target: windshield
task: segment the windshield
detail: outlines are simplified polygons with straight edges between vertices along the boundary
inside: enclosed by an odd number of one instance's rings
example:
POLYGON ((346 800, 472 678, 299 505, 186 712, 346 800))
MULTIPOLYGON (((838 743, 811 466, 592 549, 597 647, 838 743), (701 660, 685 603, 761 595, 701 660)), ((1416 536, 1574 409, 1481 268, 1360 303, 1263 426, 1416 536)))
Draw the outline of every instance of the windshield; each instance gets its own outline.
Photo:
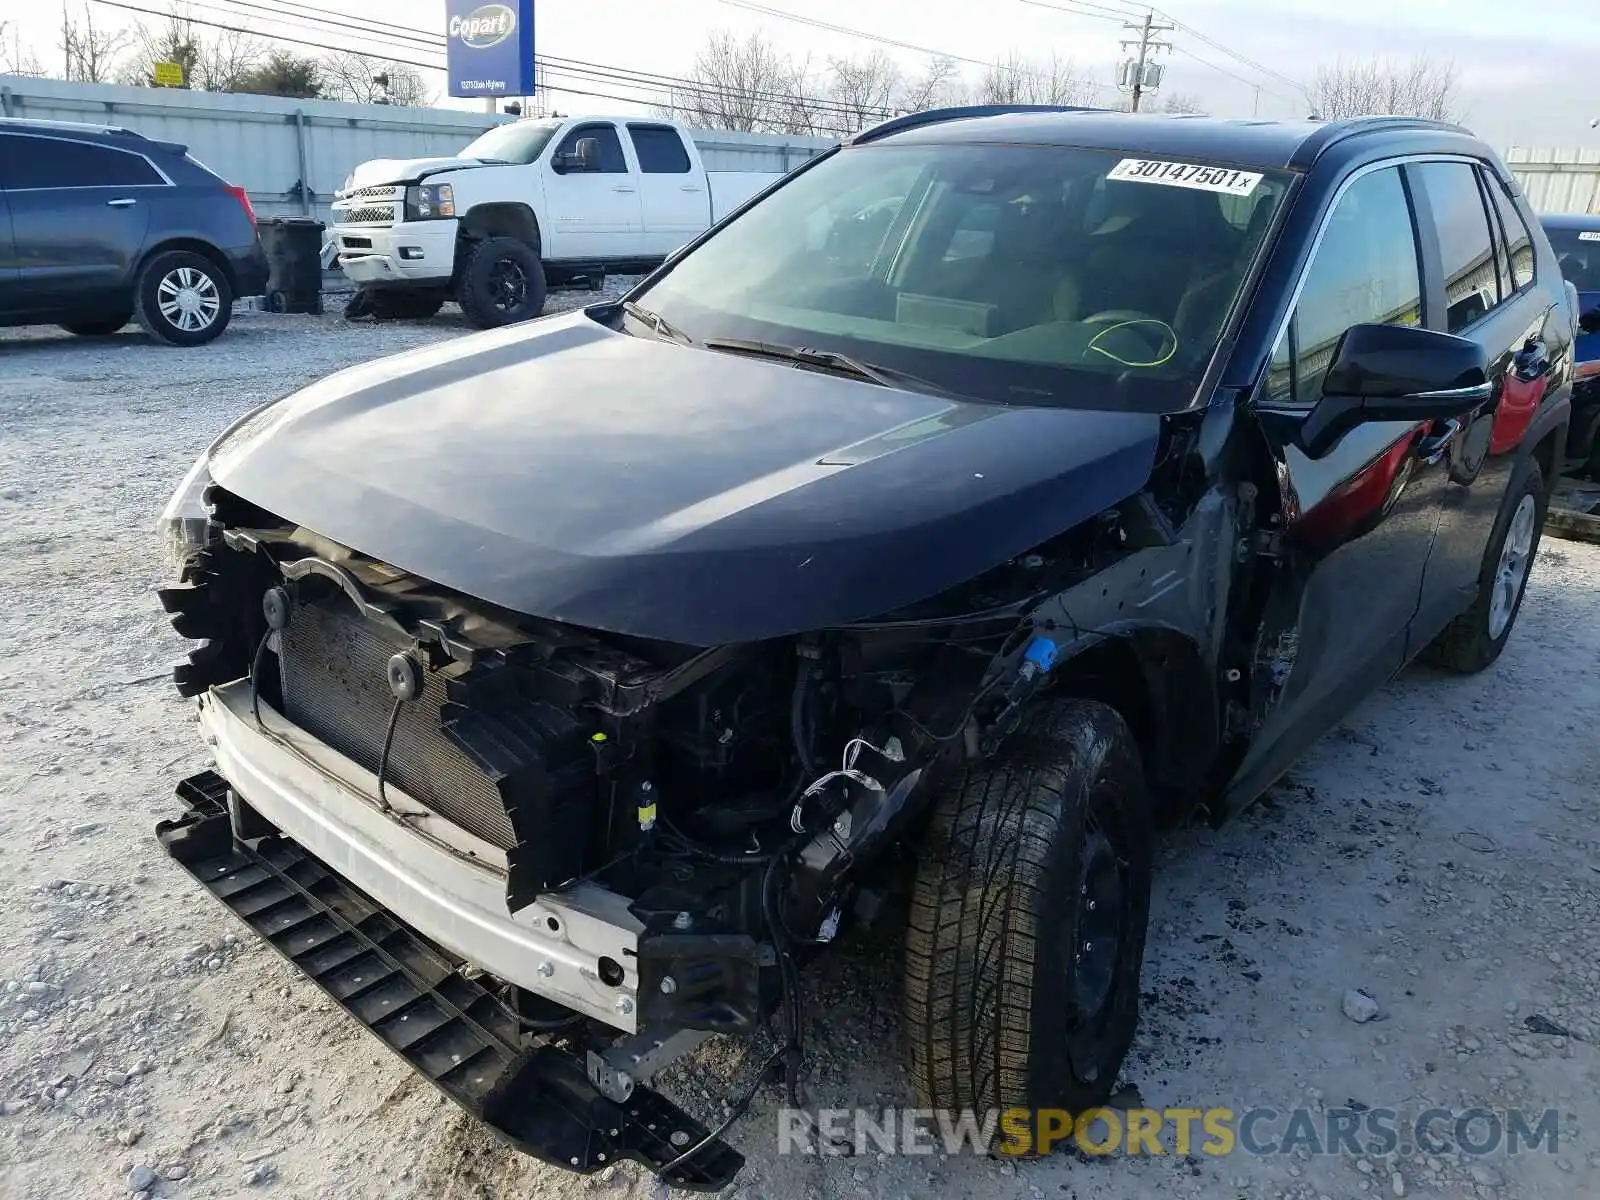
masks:
POLYGON ((522 164, 533 163, 561 126, 561 122, 528 120, 504 124, 487 131, 464 148, 459 157, 493 159, 522 164))
POLYGON ((1557 258, 1563 276, 1581 292, 1600 291, 1600 218, 1596 218, 1593 229, 1584 231, 1573 229, 1546 229, 1557 258))
POLYGON ((954 393, 1008 403, 1175 411, 1188 405, 1290 178, 1203 164, 1150 162, 1116 153, 1054 147, 943 144, 849 148, 803 172, 687 256, 636 299, 692 340, 737 338, 830 351, 924 378, 954 393))

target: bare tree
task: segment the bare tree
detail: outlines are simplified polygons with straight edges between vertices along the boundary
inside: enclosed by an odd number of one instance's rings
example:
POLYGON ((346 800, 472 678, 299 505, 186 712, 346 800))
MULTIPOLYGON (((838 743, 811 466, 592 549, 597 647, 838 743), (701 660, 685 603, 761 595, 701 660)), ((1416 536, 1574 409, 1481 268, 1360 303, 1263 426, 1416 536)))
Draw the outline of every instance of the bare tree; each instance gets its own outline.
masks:
POLYGON ((1015 50, 986 67, 976 89, 975 102, 983 104, 1029 104, 1092 105, 1098 88, 1071 58, 1063 58, 1053 53, 1048 60, 1030 60, 1015 50))
POLYGON ((32 77, 44 77, 45 71, 38 57, 30 48, 25 49, 21 42, 20 28, 16 22, 0 22, 0 73, 32 77))
POLYGON ((903 76, 897 64, 880 50, 862 59, 830 59, 829 85, 826 100, 830 106, 830 120, 839 134, 855 133, 892 116, 904 87, 903 76))
POLYGON ((1198 98, 1191 94, 1185 93, 1174 93, 1166 97, 1161 106, 1161 111, 1169 114, 1190 115, 1204 115, 1206 111, 1198 98))
POLYGON ((324 57, 325 97, 358 103, 421 107, 431 103, 431 94, 420 72, 408 65, 353 52, 340 52, 324 57))
POLYGON ((693 123, 745 132, 774 128, 793 116, 791 103, 793 67, 788 58, 758 33, 742 39, 727 31, 713 32, 697 55, 686 84, 672 90, 669 108, 672 114, 693 123))
POLYGON ((1372 58, 1319 66, 1309 92, 1317 116, 1330 121, 1374 114, 1417 116, 1449 121, 1459 117, 1458 70, 1453 61, 1417 56, 1405 62, 1372 58))
POLYGON ((962 103, 966 90, 958 64, 951 58, 940 56, 930 60, 926 69, 921 75, 907 80, 904 84, 898 100, 898 107, 907 112, 917 112, 962 103))
POLYGON ((85 3, 81 21, 74 20, 64 3, 62 11, 62 28, 60 48, 64 54, 65 78, 70 81, 101 83, 110 81, 118 56, 129 40, 129 31, 95 28, 91 6, 85 3))
POLYGON ((185 87, 214 92, 240 91, 246 81, 266 57, 266 43, 240 31, 208 31, 194 22, 184 10, 174 7, 161 24, 153 26, 138 24, 133 31, 134 51, 119 73, 120 82, 148 85, 152 82, 155 63, 170 62, 182 67, 185 87))

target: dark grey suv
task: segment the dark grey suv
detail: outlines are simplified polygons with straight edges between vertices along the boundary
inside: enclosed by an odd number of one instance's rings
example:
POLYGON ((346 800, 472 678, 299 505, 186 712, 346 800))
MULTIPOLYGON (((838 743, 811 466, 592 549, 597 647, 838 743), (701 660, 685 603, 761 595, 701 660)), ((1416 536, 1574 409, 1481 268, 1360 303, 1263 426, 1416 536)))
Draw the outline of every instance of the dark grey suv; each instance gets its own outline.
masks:
POLYGON ((61 122, 0 119, 0 324, 57 323, 75 334, 94 336, 114 333, 134 318, 154 338, 176 345, 198 345, 212 340, 228 326, 234 297, 262 293, 268 272, 248 196, 194 160, 182 145, 152 140, 126 129, 61 122))

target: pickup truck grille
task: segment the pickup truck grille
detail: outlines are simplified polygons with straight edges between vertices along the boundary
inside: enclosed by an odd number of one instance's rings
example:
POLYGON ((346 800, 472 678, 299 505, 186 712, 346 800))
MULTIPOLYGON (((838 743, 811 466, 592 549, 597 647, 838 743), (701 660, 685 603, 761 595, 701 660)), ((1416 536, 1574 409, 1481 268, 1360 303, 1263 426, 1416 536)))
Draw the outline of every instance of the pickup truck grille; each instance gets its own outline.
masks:
MULTIPOLYGON (((293 723, 369 771, 377 772, 393 702, 384 671, 390 655, 408 648, 409 643, 355 614, 326 604, 300 606, 281 635, 280 662, 285 714, 293 723)), ((501 849, 509 850, 517 843, 511 822, 494 783, 446 737, 441 727, 441 708, 445 701, 445 684, 437 673, 427 672, 422 695, 401 707, 386 773, 387 782, 467 831, 501 849)))
POLYGON ((395 220, 395 208, 393 204, 362 206, 341 211, 335 206, 336 224, 355 224, 392 225, 395 220))
POLYGON ((339 198, 345 199, 378 198, 392 198, 396 191, 396 186, 388 184, 360 188, 344 194, 339 198))

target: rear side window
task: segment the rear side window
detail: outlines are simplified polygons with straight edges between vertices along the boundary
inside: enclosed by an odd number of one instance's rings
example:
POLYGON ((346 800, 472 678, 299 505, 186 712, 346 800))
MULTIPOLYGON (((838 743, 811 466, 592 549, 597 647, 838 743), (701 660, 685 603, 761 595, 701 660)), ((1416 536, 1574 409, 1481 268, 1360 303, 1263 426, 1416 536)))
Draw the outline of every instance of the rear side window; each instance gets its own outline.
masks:
POLYGON ((1533 282, 1535 275, 1535 260, 1531 231, 1501 182, 1485 171, 1484 183, 1497 211, 1509 251, 1511 275, 1515 289, 1519 291, 1533 282))
POLYGON ((24 135, 12 135, 5 138, 0 151, 0 185, 15 190, 104 186, 108 187, 161 185, 166 182, 159 172, 141 155, 104 146, 68 140, 24 135))
POLYGON ((643 173, 681 174, 691 171, 690 160, 679 134, 671 128, 652 126, 631 125, 627 128, 643 173))
POLYGON ((557 156, 576 153, 578 142, 583 139, 593 139, 599 144, 599 173, 627 173, 628 169, 618 134, 614 126, 607 124, 581 127, 572 131, 563 141, 556 151, 557 156))
POLYGON ((1386 168, 1359 178, 1345 191, 1327 220, 1321 242, 1307 271, 1289 334, 1277 346, 1266 384, 1269 401, 1312 404, 1319 398, 1325 376, 1344 333, 1353 325, 1375 323, 1418 326, 1421 318, 1421 278, 1410 203, 1397 168, 1386 168))
POLYGON ((1446 295, 1446 331, 1458 335, 1500 304, 1495 258, 1487 217, 1472 165, 1452 162, 1426 162, 1410 168, 1423 180, 1438 237, 1446 295))

